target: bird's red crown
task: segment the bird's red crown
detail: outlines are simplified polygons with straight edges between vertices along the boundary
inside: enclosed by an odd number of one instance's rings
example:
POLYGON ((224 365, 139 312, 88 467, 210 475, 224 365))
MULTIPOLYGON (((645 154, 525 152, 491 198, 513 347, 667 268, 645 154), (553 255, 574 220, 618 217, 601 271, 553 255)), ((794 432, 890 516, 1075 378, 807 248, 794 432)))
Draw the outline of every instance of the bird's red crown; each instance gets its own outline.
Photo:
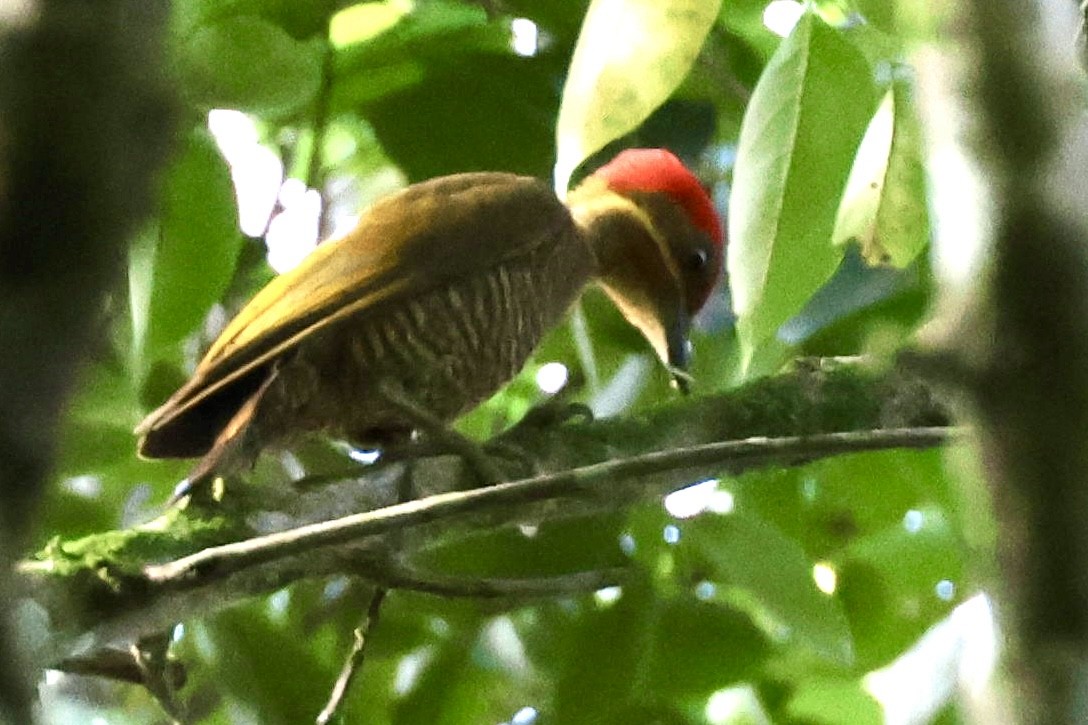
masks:
POLYGON ((664 149, 627 149, 620 153, 610 162, 596 171, 594 175, 602 178, 613 191, 620 193, 635 191, 664 193, 683 208, 696 226, 708 234, 720 248, 725 243, 721 221, 710 198, 698 180, 674 154, 664 149))

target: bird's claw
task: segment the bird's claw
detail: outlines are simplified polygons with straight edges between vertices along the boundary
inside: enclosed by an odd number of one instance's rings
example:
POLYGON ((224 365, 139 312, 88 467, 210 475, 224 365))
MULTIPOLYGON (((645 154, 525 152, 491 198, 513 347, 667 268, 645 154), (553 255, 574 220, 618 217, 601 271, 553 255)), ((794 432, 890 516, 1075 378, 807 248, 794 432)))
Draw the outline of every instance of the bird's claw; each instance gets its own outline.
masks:
POLYGON ((671 385, 684 395, 689 395, 691 386, 694 381, 693 376, 685 370, 672 365, 667 365, 668 371, 672 378, 671 385))
POLYGON ((562 425, 575 419, 579 419, 583 422, 592 422, 594 418, 593 410, 586 404, 581 402, 569 402, 557 396, 552 397, 532 407, 522 418, 503 434, 501 438, 520 438, 527 434, 539 433, 548 429, 562 425))
POLYGON ((520 445, 508 440, 493 439, 483 446, 484 450, 492 457, 504 459, 511 462, 518 467, 519 471, 517 478, 524 478, 536 475, 541 472, 537 459, 520 445))

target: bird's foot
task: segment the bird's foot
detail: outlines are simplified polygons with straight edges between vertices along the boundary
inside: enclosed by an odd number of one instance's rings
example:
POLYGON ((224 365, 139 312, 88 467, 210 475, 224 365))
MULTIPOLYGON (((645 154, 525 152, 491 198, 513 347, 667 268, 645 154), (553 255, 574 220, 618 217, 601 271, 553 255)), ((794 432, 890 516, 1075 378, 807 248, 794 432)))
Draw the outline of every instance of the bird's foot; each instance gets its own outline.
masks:
POLYGON ((523 440, 534 437, 549 429, 558 427, 574 419, 579 419, 583 422, 592 422, 594 415, 592 410, 587 404, 570 399, 583 388, 584 380, 578 375, 570 379, 556 392, 541 402, 537 403, 518 421, 499 436, 501 441, 523 440))
POLYGON ((575 419, 579 419, 583 422, 592 422, 594 418, 593 410, 586 404, 581 402, 569 402, 553 396, 532 408, 503 435, 510 434, 514 439, 560 426, 575 419))
POLYGON ((493 485, 508 479, 479 443, 452 429, 406 394, 402 387, 392 382, 380 383, 379 388, 384 399, 398 409, 424 437, 422 444, 416 443, 416 455, 427 450, 449 453, 459 456, 474 473, 481 486, 493 485))
POLYGON ((520 471, 522 477, 537 475, 542 472, 538 455, 530 453, 528 449, 540 450, 540 445, 531 443, 549 431, 574 420, 582 422, 590 422, 595 418, 591 408, 585 403, 567 401, 566 396, 559 393, 532 407, 517 423, 484 445, 484 449, 494 456, 513 461, 520 471))
POLYGON ((542 471, 537 458, 518 442, 501 437, 490 440, 482 448, 492 460, 501 459, 505 461, 504 470, 516 470, 518 474, 514 477, 518 479, 531 477, 540 474, 542 471))

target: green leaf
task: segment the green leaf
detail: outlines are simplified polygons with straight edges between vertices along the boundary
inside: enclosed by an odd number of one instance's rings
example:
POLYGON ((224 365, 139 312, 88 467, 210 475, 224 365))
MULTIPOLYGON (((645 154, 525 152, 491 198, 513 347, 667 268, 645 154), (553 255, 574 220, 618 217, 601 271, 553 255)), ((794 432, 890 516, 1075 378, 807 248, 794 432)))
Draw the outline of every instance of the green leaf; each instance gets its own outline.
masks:
POLYGON ((764 62, 771 57, 782 40, 767 27, 763 20, 763 14, 768 4, 767 0, 731 0, 724 4, 719 22, 720 26, 745 42, 764 62))
POLYGON ((547 522, 528 535, 517 529, 481 530, 447 541, 442 541, 414 556, 413 563, 426 569, 452 575, 487 577, 541 577, 620 566, 625 560, 619 546, 620 530, 623 520, 619 514, 586 518, 547 522))
POLYGON ((885 0, 855 0, 856 6, 867 23, 887 31, 894 31, 897 20, 897 14, 904 11, 895 3, 890 3, 885 0))
POLYGON ((237 212, 229 171, 212 138, 206 131, 198 130, 190 135, 185 148, 169 170, 163 188, 163 206, 158 234, 146 234, 135 242, 129 258, 130 301, 133 326, 135 359, 140 370, 193 331, 225 290, 231 278, 242 237, 238 229, 237 212))
POLYGON ((964 536, 955 509, 961 495, 945 464, 947 451, 909 451, 901 450, 839 456, 797 468, 749 473, 730 483, 736 511, 758 516, 804 548, 809 561, 827 561, 837 575, 836 595, 849 622, 857 668, 866 669, 883 665, 944 616, 959 599, 955 596, 949 601, 938 596, 937 584, 944 579, 964 591, 964 536))
MULTIPOLYGON (((460 113, 472 116, 476 123, 493 120, 482 110, 486 105, 478 93, 464 91, 464 83, 488 87, 492 82, 488 66, 470 69, 461 68, 461 63, 472 63, 479 55, 487 63, 511 60, 525 61, 512 53, 508 29, 489 22, 482 8, 445 1, 428 3, 414 9, 383 30, 374 5, 357 6, 338 14, 333 41, 347 44, 337 52, 336 81, 332 90, 332 109, 355 111, 360 104, 372 104, 399 93, 412 93, 417 85, 423 85, 412 111, 406 111, 399 121, 407 121, 418 115, 431 132, 441 132, 452 124, 446 113, 435 113, 419 106, 419 102, 440 104, 445 100, 456 100, 460 113), (365 9, 371 22, 364 28, 356 16, 365 9), (433 124, 433 118, 443 118, 443 124, 433 124), (438 74, 449 77, 435 79, 438 74)), ((524 91, 535 88, 539 83, 524 78, 518 89, 524 91)), ((503 106, 508 111, 519 105, 512 99, 503 106)), ((426 132, 413 128, 416 137, 426 137, 426 132)), ((363 113, 373 122, 369 110, 363 113)), ((460 130, 454 120, 454 131, 460 130)))
POLYGON ((257 16, 285 30, 291 37, 298 39, 307 38, 326 31, 328 24, 328 13, 335 10, 332 3, 302 2, 295 0, 181 0, 171 3, 172 17, 170 30, 175 37, 184 38, 201 26, 239 16, 257 16))
POLYGON ((943 452, 898 450, 839 456, 793 468, 750 472, 729 483, 737 510, 755 514, 801 544, 811 559, 833 558, 860 539, 902 524, 905 514, 912 509, 950 506, 951 484, 943 468, 943 452))
MULTIPOLYGON (((558 679, 550 722, 627 722, 619 714, 646 707, 663 706, 694 698, 702 701, 713 692, 728 685, 755 677, 771 652, 770 642, 746 614, 725 603, 696 600, 690 590, 666 597, 652 587, 644 570, 634 566, 616 601, 589 599, 575 612, 539 623, 549 647, 555 647, 549 658, 557 660, 562 671, 558 679)), ((546 663, 550 656, 528 641, 534 663, 546 663)))
POLYGON ((786 320, 798 312, 817 289, 830 278, 842 258, 842 250, 831 243, 837 208, 857 147, 873 109, 874 90, 869 67, 860 54, 835 31, 810 14, 803 17, 772 58, 755 89, 742 125, 730 204, 728 266, 740 340, 746 366, 786 320))
POLYGON ((311 722, 327 696, 329 682, 334 678, 337 665, 332 657, 322 657, 329 647, 311 633, 304 634, 297 622, 278 627, 261 609, 264 600, 226 610, 205 621, 193 624, 195 637, 206 665, 217 673, 218 691, 252 714, 255 721, 271 725, 311 722))
POLYGON ((799 544, 757 517, 741 512, 722 516, 701 516, 682 524, 676 559, 690 571, 709 569, 706 577, 720 588, 717 596, 751 614, 755 622, 781 644, 804 647, 835 665, 848 666, 853 658, 851 634, 840 603, 817 588, 813 578, 813 564, 799 544))
POLYGON ((875 699, 863 689, 859 681, 822 678, 804 679, 787 705, 787 709, 792 721, 808 723, 815 725, 839 725, 846 722, 852 725, 879 725, 885 721, 882 709, 875 699))
POLYGON ((876 239, 894 266, 904 267, 916 258, 929 241, 929 222, 921 132, 914 107, 905 84, 896 84, 893 88, 895 108, 895 128, 883 193, 876 221, 876 239))
POLYGON ((411 5, 400 0, 386 0, 381 2, 371 2, 351 6, 337 13, 330 22, 329 33, 331 42, 339 47, 369 40, 392 28, 411 11, 411 5))
POLYGON ((587 12, 570 66, 557 123, 557 159, 554 173, 556 189, 560 194, 564 192, 575 169, 589 156, 610 142, 635 128, 666 100, 685 78, 719 12, 722 0, 594 0, 587 12))
POLYGON ((938 508, 921 508, 913 511, 903 522, 860 539, 835 559, 839 566, 840 591, 854 634, 860 662, 869 667, 878 666, 895 657, 953 609, 966 585, 964 541, 953 528, 949 518, 938 508), (944 597, 938 595, 938 583, 943 581, 948 592, 944 597))
POLYGON ((181 43, 179 73, 184 95, 189 102, 201 109, 230 108, 263 115, 282 116, 303 108, 313 100, 320 86, 324 42, 320 39, 297 41, 279 26, 255 16, 237 16, 199 27, 181 43))
POLYGON ((648 683, 653 691, 665 697, 678 699, 689 696, 705 697, 716 690, 734 683, 755 677, 771 650, 768 641, 747 615, 734 608, 717 603, 699 601, 689 597, 677 597, 662 603, 654 640, 654 646, 648 674, 648 683))
POLYGON ((556 97, 548 84, 553 75, 547 66, 508 54, 480 52, 416 61, 420 82, 366 103, 363 109, 385 151, 413 182, 453 172, 480 170, 502 170, 538 176, 547 173, 552 157, 552 127, 556 97))
POLYGON ((923 169, 916 121, 905 101, 905 88, 896 85, 887 92, 871 122, 859 148, 846 188, 836 222, 834 240, 837 245, 856 240, 861 246, 863 256, 870 265, 888 264, 901 268, 907 266, 923 249, 928 238, 928 226, 923 169))
POLYGON ((638 699, 646 685, 644 676, 652 655, 653 633, 657 620, 659 604, 645 577, 635 570, 630 580, 624 585, 619 600, 608 606, 579 616, 567 642, 569 649, 563 656, 561 672, 556 682, 551 711, 545 713, 548 722, 611 722, 615 713, 638 699))
POLYGON ((461 723, 498 722, 514 713, 525 701, 525 697, 519 693, 517 673, 506 671, 488 660, 486 637, 482 635, 477 642, 450 639, 428 648, 422 673, 412 690, 396 703, 391 722, 395 725, 414 725, 419 722, 436 725, 457 725, 461 723))
POLYGON ((895 106, 893 92, 889 89, 877 109, 858 148, 857 154, 839 207, 833 239, 836 244, 844 244, 855 239, 862 245, 864 257, 872 263, 878 263, 880 258, 871 256, 871 246, 875 240, 875 224, 890 155, 894 130, 895 106))

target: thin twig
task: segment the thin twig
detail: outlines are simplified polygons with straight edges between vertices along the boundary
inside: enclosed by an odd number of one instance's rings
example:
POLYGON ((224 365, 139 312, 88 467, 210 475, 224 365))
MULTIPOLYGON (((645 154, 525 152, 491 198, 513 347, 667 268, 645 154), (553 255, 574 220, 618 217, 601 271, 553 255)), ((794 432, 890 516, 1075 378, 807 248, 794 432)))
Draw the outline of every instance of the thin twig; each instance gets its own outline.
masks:
POLYGON ((354 639, 352 648, 347 657, 327 703, 315 720, 318 725, 326 725, 335 717, 356 675, 361 669, 365 657, 366 647, 370 633, 376 626, 379 620, 381 607, 388 592, 385 587, 377 587, 373 594, 364 620, 354 631, 354 639))
POLYGON ((402 565, 384 565, 366 568, 362 575, 379 583, 373 593, 366 615, 354 632, 353 645, 343 665, 326 705, 316 719, 317 725, 324 725, 332 721, 341 708, 345 697, 362 669, 369 640, 380 619, 380 610, 390 589, 407 589, 441 596, 483 599, 531 599, 585 593, 620 584, 623 580, 624 568, 616 567, 598 571, 576 572, 557 576, 537 578, 493 578, 479 579, 425 575, 413 571, 402 565))
POLYGON ((384 562, 360 571, 360 576, 379 583, 384 587, 407 590, 453 598, 492 599, 509 599, 513 600, 549 598, 573 594, 582 594, 621 584, 627 570, 621 567, 613 567, 600 570, 584 571, 545 577, 519 578, 487 578, 455 577, 418 572, 401 564, 389 564, 384 562))
MULTIPOLYGON (((352 683, 361 670, 365 657, 365 650, 371 634, 379 619, 381 608, 390 589, 395 588, 388 583, 372 578, 376 585, 363 619, 355 629, 352 647, 332 690, 328 702, 317 718, 317 725, 322 725, 328 722, 336 715, 352 683)), ((404 475, 399 478, 397 484, 397 503, 403 503, 415 498, 414 478, 415 466, 413 460, 408 460, 404 475)), ((390 537, 392 546, 398 551, 403 545, 402 532, 396 530, 390 537)))
MULTIPOLYGON (((376 584, 362 621, 354 628, 352 647, 338 676, 325 706, 316 719, 317 725, 323 725, 331 721, 336 715, 354 680, 361 670, 365 657, 366 646, 370 638, 370 634, 380 618, 381 608, 391 588, 383 582, 375 582, 376 584)), ((409 459, 404 475, 398 479, 397 492, 397 503, 402 503, 415 497, 413 481, 414 462, 409 459)), ((398 532, 392 532, 393 544, 399 548, 404 537, 398 532)))
MULTIPOLYGON (((145 671, 138 663, 131 650, 106 647, 89 654, 66 658, 52 665, 51 669, 75 675, 99 677, 132 684, 143 685, 146 679, 145 671)), ((164 676, 172 689, 177 690, 184 686, 187 679, 187 673, 183 665, 177 660, 169 659, 164 670, 164 676)))
POLYGON ((618 481, 672 471, 684 471, 711 468, 737 470, 771 462, 807 460, 845 453, 902 448, 922 449, 942 445, 962 435, 962 429, 940 427, 869 430, 779 438, 754 438, 701 445, 624 458, 474 490, 447 493, 210 548, 165 564, 144 567, 144 576, 152 583, 172 582, 212 571, 219 576, 323 546, 337 544, 459 516, 510 506, 559 498, 593 496, 595 485, 608 481, 607 494, 614 495, 618 481))
POLYGON ((141 677, 142 684, 158 703, 174 725, 182 725, 185 721, 183 710, 175 695, 175 689, 170 674, 170 660, 168 654, 170 639, 169 633, 161 633, 151 637, 146 637, 130 646, 130 654, 141 677))

